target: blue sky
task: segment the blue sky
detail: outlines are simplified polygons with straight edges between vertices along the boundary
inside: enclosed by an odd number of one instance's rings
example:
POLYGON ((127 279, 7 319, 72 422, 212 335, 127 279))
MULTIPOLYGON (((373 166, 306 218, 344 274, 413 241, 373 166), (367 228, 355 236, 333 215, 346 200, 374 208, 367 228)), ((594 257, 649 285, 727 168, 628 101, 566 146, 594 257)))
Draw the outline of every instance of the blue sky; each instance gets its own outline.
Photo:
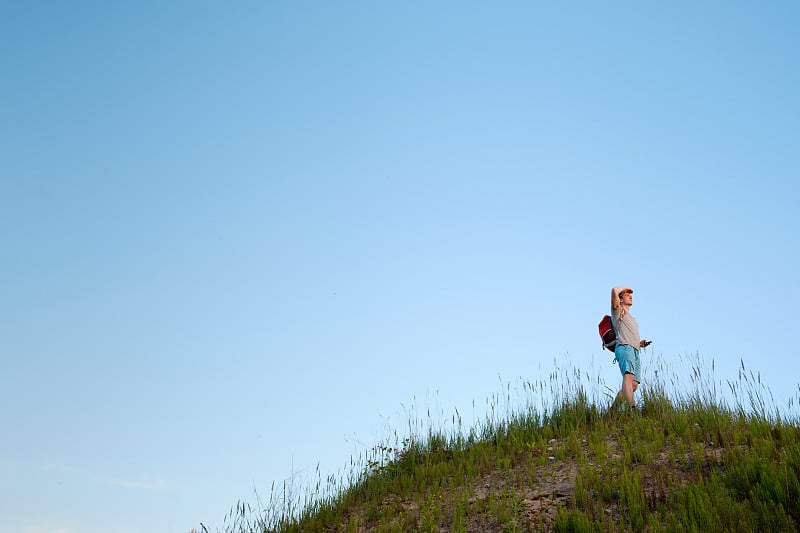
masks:
POLYGON ((781 407, 797 396, 798 202, 800 8, 792 2, 567 3, 243 2, 227 5, 209 2, 27 2, 6 6, 0 25, 0 169, 0 263, 3 275, 0 472, 0 522, 9 533, 163 533, 218 526, 232 505, 295 476, 341 470, 350 459, 408 424, 409 412, 472 413, 505 383, 538 379, 570 364, 595 373, 613 389, 620 379, 595 331, 613 285, 631 285, 642 335, 655 341, 644 356, 677 365, 696 354, 714 363, 717 381, 735 378, 742 362, 760 375, 781 407))

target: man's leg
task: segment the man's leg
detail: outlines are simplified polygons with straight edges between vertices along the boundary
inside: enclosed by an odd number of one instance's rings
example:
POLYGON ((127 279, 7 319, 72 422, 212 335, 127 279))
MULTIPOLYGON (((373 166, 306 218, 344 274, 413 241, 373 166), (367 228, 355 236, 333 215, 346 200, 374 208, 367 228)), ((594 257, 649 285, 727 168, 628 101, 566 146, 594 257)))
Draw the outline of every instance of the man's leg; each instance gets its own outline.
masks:
POLYGON ((623 377, 622 387, 617 396, 617 401, 623 400, 627 402, 630 407, 634 407, 634 392, 638 386, 634 379, 634 375, 630 372, 626 372, 623 377))

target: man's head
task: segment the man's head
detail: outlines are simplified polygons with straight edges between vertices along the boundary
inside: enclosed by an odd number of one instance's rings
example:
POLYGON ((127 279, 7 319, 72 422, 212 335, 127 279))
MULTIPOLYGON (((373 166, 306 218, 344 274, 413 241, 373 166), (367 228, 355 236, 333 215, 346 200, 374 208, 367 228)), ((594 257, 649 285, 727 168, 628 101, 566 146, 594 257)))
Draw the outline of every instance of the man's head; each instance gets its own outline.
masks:
POLYGON ((622 305, 632 305, 632 298, 633 290, 626 287, 619 292, 619 298, 622 305))

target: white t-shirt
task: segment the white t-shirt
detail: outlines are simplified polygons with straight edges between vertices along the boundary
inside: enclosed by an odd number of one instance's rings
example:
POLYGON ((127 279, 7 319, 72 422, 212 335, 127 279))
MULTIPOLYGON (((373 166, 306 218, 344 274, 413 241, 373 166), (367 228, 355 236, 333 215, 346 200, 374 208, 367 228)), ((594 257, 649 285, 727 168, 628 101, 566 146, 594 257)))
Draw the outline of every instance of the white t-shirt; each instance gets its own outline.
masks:
POLYGON ((618 345, 629 345, 638 350, 640 347, 640 339, 638 323, 634 317, 621 305, 616 309, 612 308, 611 312, 612 322, 616 335, 618 345))

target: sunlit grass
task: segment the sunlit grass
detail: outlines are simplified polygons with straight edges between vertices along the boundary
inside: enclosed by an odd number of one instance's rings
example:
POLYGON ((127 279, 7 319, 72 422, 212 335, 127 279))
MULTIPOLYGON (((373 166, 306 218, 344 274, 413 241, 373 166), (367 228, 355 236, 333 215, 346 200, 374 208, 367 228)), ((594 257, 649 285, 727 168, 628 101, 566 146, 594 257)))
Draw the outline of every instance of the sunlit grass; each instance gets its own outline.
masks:
POLYGON ((760 378, 740 364, 737 382, 716 383, 714 361, 707 365, 697 358, 688 362, 688 370, 677 370, 657 361, 639 395, 640 409, 611 408, 616 391, 586 371, 556 368, 544 380, 502 385, 502 392, 487 400, 485 416, 466 429, 458 411, 447 420, 411 417, 404 435, 396 433, 350 463, 344 475, 326 477, 301 488, 288 482, 272 487, 266 500, 257 495, 255 504, 239 502, 226 516, 221 530, 230 533, 340 531, 344 532, 473 531, 796 531, 800 525, 800 442, 796 398, 780 410, 760 378))

